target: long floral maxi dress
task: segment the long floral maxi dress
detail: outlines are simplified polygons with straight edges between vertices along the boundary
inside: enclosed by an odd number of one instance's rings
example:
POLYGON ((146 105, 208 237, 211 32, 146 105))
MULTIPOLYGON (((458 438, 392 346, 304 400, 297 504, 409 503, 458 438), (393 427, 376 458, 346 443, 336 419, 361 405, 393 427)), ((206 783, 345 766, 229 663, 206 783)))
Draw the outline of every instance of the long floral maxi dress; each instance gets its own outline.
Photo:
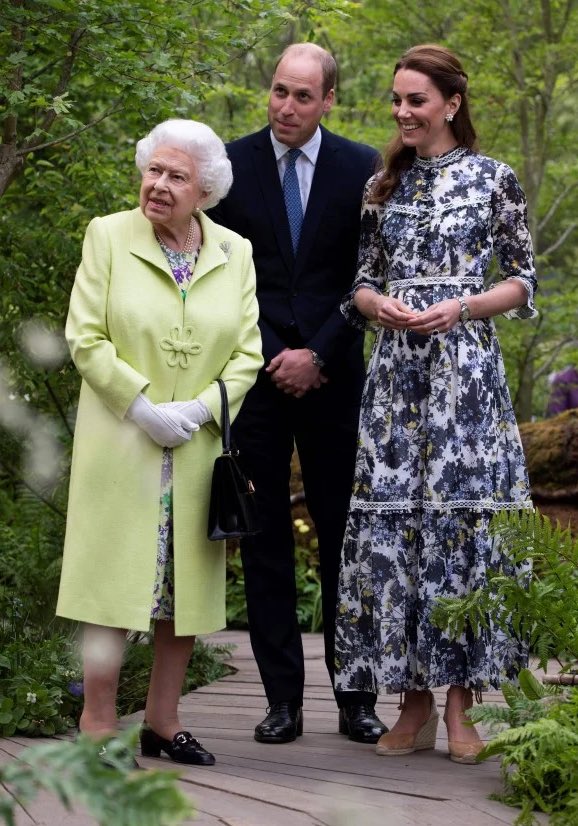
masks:
MULTIPOLYGON (((164 447, 162 460, 160 502, 156 573, 151 611, 151 620, 174 620, 174 563, 172 506, 173 456, 172 449, 164 447)), ((191 254, 173 251, 163 243, 159 241, 170 267, 174 278, 181 291, 183 301, 185 300, 198 254, 191 254)))
MULTIPOLYGON (((491 628, 453 640, 430 622, 430 614, 436 597, 461 595, 484 586, 488 571, 506 565, 497 542, 489 536, 488 523, 496 510, 532 508, 523 453, 506 381, 502 357, 491 319, 460 322, 450 332, 426 335, 380 328, 369 364, 362 404, 355 477, 344 543, 338 598, 335 689, 398 692, 457 683, 481 692, 515 677, 527 656, 524 645, 491 628)), ((531 239, 527 228, 525 198, 510 167, 461 147, 436 158, 416 159, 385 206, 368 203, 369 180, 363 207, 358 276, 341 309, 350 323, 364 328, 366 321, 351 302, 360 286, 394 296, 418 311, 444 299, 481 293, 493 253, 498 259, 502 278, 519 278, 528 290, 527 304, 505 315, 524 319, 536 315, 532 302, 536 284, 531 239)))

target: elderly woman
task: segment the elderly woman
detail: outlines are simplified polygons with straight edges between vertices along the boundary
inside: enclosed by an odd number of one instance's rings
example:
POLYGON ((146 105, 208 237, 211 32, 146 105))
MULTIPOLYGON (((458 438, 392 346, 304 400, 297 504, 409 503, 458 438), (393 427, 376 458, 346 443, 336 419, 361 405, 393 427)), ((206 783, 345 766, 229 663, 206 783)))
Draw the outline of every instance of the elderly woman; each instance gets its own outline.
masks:
POLYGON ((137 144, 136 163, 142 174, 139 208, 93 219, 88 228, 72 294, 65 334, 82 380, 72 462, 67 529, 57 614, 84 622, 84 705, 79 729, 94 739, 105 741, 117 731, 116 696, 126 629, 147 631, 154 620, 154 658, 141 737, 142 755, 159 756, 161 750, 177 762, 212 766, 214 759, 189 732, 182 731, 177 709, 185 672, 198 633, 208 633, 225 626, 225 546, 206 539, 212 463, 220 451, 220 396, 217 377, 225 381, 233 417, 262 365, 251 243, 208 219, 201 209, 216 205, 231 186, 232 174, 223 143, 207 125, 187 120, 170 120, 160 124, 137 144))

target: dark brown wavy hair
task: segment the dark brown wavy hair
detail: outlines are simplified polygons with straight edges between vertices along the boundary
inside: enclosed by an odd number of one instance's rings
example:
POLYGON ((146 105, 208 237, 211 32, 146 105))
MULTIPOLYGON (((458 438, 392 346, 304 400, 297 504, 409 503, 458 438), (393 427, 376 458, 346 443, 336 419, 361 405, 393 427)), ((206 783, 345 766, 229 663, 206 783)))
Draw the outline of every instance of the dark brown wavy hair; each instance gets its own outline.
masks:
MULTIPOLYGON (((449 125, 459 146, 464 146, 474 150, 477 146, 477 136, 470 117, 467 90, 468 76, 463 70, 458 58, 447 48, 433 44, 416 45, 406 51, 394 67, 393 77, 401 69, 409 69, 427 75, 447 101, 458 92, 461 97, 461 102, 453 120, 449 125)), ((389 199, 398 185, 403 172, 411 166, 416 155, 416 148, 404 146, 401 136, 397 134, 386 148, 384 169, 377 177, 369 199, 374 203, 383 203, 389 199)))

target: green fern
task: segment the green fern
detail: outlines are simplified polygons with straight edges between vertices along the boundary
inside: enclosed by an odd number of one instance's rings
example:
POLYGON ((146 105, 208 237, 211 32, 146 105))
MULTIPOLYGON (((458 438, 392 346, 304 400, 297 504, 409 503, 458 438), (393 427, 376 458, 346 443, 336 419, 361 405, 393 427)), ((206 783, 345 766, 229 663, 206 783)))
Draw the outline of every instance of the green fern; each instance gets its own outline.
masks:
POLYGON ((542 719, 547 715, 550 708, 559 701, 563 694, 562 690, 557 686, 540 686, 540 692, 534 685, 534 676, 525 668, 520 674, 520 686, 506 682, 502 684, 502 693, 506 702, 506 706, 499 706, 491 704, 482 704, 471 709, 468 714, 474 723, 481 723, 493 732, 506 728, 516 728, 542 719))
POLYGON ((544 718, 498 733, 481 753, 481 760, 496 755, 502 755, 501 768, 505 792, 500 797, 504 802, 521 807, 522 811, 515 823, 519 826, 536 822, 531 813, 536 809, 549 814, 557 814, 557 819, 552 823, 566 824, 575 823, 570 813, 575 810, 578 800, 578 718, 574 717, 572 728, 556 718, 557 706, 553 706, 544 718))
POLYGON ((432 618, 437 625, 448 630, 451 637, 458 637, 468 629, 477 635, 479 630, 490 627, 490 623, 519 640, 528 641, 542 668, 545 668, 549 659, 557 658, 563 667, 568 668, 578 660, 578 542, 573 540, 568 530, 562 530, 559 525, 552 527, 550 521, 538 513, 501 511, 492 519, 490 530, 496 541, 501 543, 506 561, 503 569, 489 573, 487 587, 458 598, 438 599, 432 618), (513 575, 515 568, 528 559, 532 564, 532 574, 513 575))
MULTIPOLYGON (((555 657, 563 670, 571 670, 578 662, 578 543, 570 534, 537 513, 502 511, 491 520, 490 531, 502 548, 505 561, 502 569, 489 573, 487 587, 459 598, 438 599, 433 616, 434 622, 456 638, 468 631, 478 634, 480 629, 497 628, 519 641, 527 641, 543 669, 555 657), (531 561, 532 573, 515 574, 516 569, 525 561, 531 561)), ((551 826, 575 826, 578 822, 578 688, 564 689, 558 686, 544 686, 527 670, 521 670, 518 686, 506 682, 502 687, 506 706, 480 705, 469 712, 470 718, 487 726, 493 737, 480 755, 481 759, 501 755, 504 792, 497 798, 520 809, 515 826, 534 826, 537 822, 534 812, 538 810, 549 814, 551 826)))

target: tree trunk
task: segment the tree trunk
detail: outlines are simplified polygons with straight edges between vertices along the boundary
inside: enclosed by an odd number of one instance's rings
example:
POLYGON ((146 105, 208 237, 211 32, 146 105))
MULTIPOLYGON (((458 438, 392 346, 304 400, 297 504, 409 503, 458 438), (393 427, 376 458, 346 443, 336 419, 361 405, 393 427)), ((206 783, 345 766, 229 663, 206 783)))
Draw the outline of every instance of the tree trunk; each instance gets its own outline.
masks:
POLYGON ((534 380, 535 357, 532 351, 528 351, 526 359, 520 369, 518 389, 514 405, 516 417, 518 422, 524 422, 531 421, 532 417, 532 407, 534 380))
POLYGON ((15 144, 0 144, 0 198, 1 198, 14 178, 20 174, 24 166, 24 158, 17 154, 17 148, 15 144))

